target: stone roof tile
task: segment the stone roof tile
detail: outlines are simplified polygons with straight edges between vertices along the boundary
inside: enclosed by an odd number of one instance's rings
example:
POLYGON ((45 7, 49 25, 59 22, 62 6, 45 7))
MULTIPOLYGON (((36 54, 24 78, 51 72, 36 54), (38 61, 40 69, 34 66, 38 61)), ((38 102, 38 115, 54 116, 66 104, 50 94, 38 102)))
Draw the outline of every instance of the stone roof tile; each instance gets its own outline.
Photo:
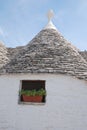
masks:
MULTIPOLYGON (((6 63, 8 64, 4 64, 0 71, 1 74, 12 73, 51 73, 72 75, 78 78, 87 80, 87 63, 85 59, 81 56, 77 48, 75 47, 62 36, 57 30, 51 28, 46 28, 41 31, 25 46, 12 49, 13 48, 8 48, 8 52, 7 58, 9 58, 9 62, 6 63)), ((7 51, 6 51, 5 56, 7 52, 7 51)))

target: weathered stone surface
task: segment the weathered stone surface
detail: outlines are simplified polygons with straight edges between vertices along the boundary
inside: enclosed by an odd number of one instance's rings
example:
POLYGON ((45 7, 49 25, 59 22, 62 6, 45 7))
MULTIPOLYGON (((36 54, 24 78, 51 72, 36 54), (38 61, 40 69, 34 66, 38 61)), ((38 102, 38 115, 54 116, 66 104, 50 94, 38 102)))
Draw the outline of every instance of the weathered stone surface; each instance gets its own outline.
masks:
POLYGON ((0 73, 2 74, 9 73, 58 73, 70 75, 74 76, 81 79, 87 79, 87 63, 85 59, 85 58, 82 57, 81 54, 77 48, 76 48, 63 37, 59 32, 54 29, 45 29, 43 30, 25 46, 21 47, 4 49, 4 57, 1 56, 0 60, 4 59, 4 63, 5 64, 1 65, 0 73), (8 49, 8 54, 7 52, 8 49), (7 57, 7 61, 6 59, 7 57))
POLYGON ((83 58, 87 61, 87 51, 81 51, 79 52, 83 58))
POLYGON ((7 55, 7 48, 3 45, 4 44, 0 42, 0 68, 7 63, 8 63, 9 59, 7 55))

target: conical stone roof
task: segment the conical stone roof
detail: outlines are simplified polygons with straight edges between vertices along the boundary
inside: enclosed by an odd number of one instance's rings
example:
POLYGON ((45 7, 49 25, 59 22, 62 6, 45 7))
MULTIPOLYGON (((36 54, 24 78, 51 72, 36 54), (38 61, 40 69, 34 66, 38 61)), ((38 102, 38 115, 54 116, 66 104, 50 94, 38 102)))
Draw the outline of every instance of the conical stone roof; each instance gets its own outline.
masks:
POLYGON ((61 74, 65 74, 74 76, 78 78, 87 80, 87 63, 85 59, 81 56, 77 48, 75 47, 62 36, 57 30, 54 26, 53 24, 48 25, 42 30, 25 46, 18 49, 8 49, 8 51, 9 63, 8 63, 1 68, 0 72, 1 74, 6 73, 46 73, 61 74), (13 55, 11 57, 11 54, 13 51, 13 55))
POLYGON ((53 29, 43 29, 32 41, 21 49, 19 51, 11 60, 7 65, 3 67, 4 71, 4 72, 9 73, 57 73, 73 75, 77 77, 82 78, 86 77, 87 73, 87 63, 79 53, 77 48, 76 50, 76 48, 72 46, 72 44, 68 42, 68 41, 64 39, 64 37, 60 35, 57 30, 53 29))

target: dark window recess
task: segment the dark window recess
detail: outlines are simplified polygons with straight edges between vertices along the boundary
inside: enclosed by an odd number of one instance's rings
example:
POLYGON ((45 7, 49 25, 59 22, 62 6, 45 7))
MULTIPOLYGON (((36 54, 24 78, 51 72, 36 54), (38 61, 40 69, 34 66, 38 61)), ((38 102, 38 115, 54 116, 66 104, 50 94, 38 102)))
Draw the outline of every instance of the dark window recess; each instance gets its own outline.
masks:
MULTIPOLYGON (((42 89, 46 91, 45 86, 45 80, 22 80, 21 83, 21 90, 32 90, 30 91, 35 90, 37 91, 42 89)), ((42 95, 42 98, 41 102, 44 103, 46 102, 46 95, 44 95, 43 97, 42 95)), ((24 96, 20 95, 20 100, 21 102, 25 102, 23 99, 23 97, 24 96)), ((29 101, 28 100, 28 102, 29 102, 29 101)), ((33 100, 33 102, 34 102, 34 101, 33 100)))

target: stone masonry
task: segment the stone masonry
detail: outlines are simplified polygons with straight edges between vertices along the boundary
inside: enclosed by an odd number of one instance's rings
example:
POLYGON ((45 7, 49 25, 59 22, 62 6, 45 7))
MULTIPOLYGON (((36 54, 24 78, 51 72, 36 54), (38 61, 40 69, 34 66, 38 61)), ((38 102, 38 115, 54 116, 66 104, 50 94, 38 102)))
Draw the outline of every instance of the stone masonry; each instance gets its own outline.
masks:
POLYGON ((79 50, 75 47, 62 36, 57 30, 53 29, 44 29, 38 33, 29 43, 25 46, 14 48, 5 48, 1 43, 0 48, 0 74, 25 73, 47 73, 64 74, 74 76, 78 78, 87 80, 87 62, 84 57, 83 58, 80 52, 79 54, 79 50))

